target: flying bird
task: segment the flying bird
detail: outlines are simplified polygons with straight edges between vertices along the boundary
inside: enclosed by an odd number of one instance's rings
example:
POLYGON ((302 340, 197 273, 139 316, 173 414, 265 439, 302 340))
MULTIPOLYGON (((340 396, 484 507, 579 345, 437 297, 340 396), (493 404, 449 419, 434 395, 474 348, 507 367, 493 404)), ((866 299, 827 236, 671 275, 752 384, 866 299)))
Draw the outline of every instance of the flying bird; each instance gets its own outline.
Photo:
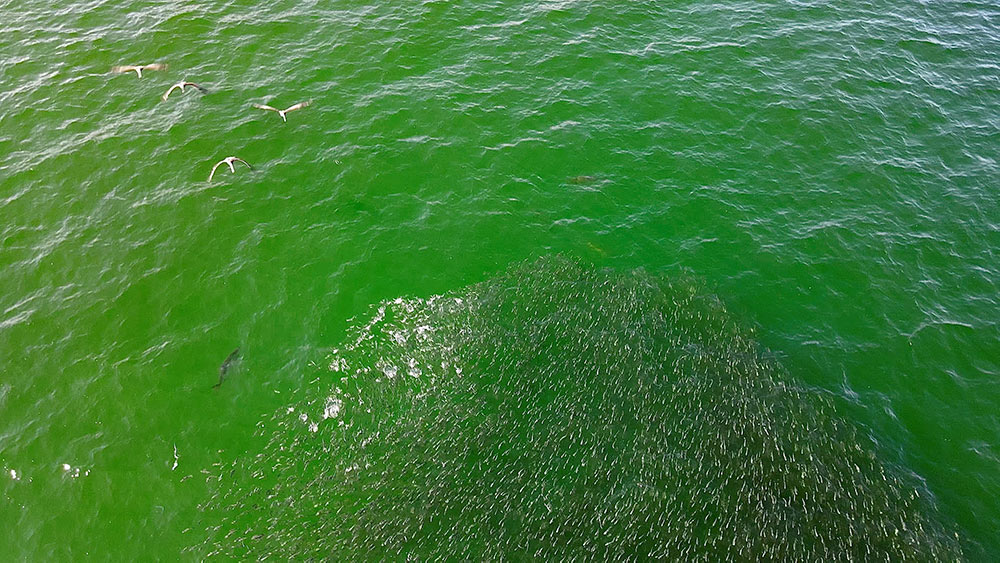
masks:
POLYGON ((183 94, 185 86, 191 86, 199 90, 204 94, 208 92, 205 88, 195 83, 186 81, 182 81, 172 85, 163 95, 161 100, 166 101, 171 93, 176 89, 180 89, 183 94))
POLYGON ((264 110, 278 113, 285 122, 287 122, 286 113, 300 109, 311 105, 312 100, 302 102, 298 103, 284 110, 280 110, 276 108, 266 105, 253 103, 253 107, 264 110))
POLYGON ((143 70, 166 70, 167 64, 157 63, 152 64, 144 65, 135 65, 115 66, 111 68, 112 72, 119 73, 136 72, 138 77, 141 78, 143 70))
POLYGON ((220 161, 214 165, 207 181, 211 182, 215 172, 220 165, 227 164, 232 172, 235 173, 234 162, 240 162, 244 164, 251 170, 253 170, 252 166, 244 160, 240 158, 234 156, 230 156, 220 161))

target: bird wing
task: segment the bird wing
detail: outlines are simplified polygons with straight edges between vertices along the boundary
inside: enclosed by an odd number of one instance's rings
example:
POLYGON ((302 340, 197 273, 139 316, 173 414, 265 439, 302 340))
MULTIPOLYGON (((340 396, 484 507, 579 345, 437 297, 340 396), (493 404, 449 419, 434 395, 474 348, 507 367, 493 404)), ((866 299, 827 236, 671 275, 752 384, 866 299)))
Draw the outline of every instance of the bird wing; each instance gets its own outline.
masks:
POLYGON ((190 86, 194 87, 203 93, 207 93, 207 89, 195 83, 191 82, 184 82, 183 84, 186 86, 190 86))
POLYGON ((137 66, 127 65, 120 65, 112 67, 111 71, 115 73, 123 73, 135 71, 137 70, 137 66))
POLYGON ((208 181, 211 182, 215 172, 219 166, 227 162, 225 161, 227 160, 223 160, 221 161, 220 161, 214 165, 210 174, 208 181))
POLYGON ((249 169, 253 170, 253 168, 249 163, 242 159, 237 157, 233 157, 233 160, 236 161, 240 162, 246 165, 249 169))
POLYGON ((176 84, 172 86, 163 94, 162 99, 164 101, 166 101, 173 90, 177 89, 181 89, 183 92, 183 88, 181 84, 176 84))
POLYGON ((298 103, 284 110, 286 113, 292 111, 303 108, 312 104, 312 100, 302 102, 298 103))
POLYGON ((261 104, 257 104, 255 103, 254 102, 253 107, 264 110, 279 112, 279 110, 270 106, 261 104))
POLYGON ((153 64, 143 65, 140 67, 144 70, 166 70, 167 66, 166 64, 158 63, 151 63, 153 64))

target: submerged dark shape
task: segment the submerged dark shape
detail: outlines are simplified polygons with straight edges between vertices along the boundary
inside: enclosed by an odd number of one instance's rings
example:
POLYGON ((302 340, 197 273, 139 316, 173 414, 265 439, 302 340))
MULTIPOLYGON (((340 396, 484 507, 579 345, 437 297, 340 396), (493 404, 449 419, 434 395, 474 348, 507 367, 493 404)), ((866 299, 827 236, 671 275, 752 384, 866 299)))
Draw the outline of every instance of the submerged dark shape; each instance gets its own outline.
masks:
POLYGON ((344 345, 329 358, 330 370, 260 428, 266 447, 217 470, 226 475, 206 507, 208 538, 197 550, 239 559, 415 559, 780 560, 961 560, 963 551, 920 484, 877 458, 873 444, 838 414, 827 397, 802 386, 766 354, 717 299, 689 280, 597 269, 558 257, 546 258, 445 296, 384 302, 355 324, 344 345))
POLYGON ((240 348, 236 347, 226 358, 220 366, 219 373, 219 382, 213 386, 213 390, 220 387, 233 363, 238 360, 240 352, 240 348))

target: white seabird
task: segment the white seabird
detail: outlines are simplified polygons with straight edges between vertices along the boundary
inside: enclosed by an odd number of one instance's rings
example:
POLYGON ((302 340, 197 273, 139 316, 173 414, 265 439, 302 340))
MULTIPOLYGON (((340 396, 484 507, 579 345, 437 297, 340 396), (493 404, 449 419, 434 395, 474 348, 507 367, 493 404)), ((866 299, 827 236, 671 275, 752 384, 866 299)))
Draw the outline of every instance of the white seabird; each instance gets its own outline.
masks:
POLYGON ((233 164, 235 162, 240 162, 244 164, 251 170, 253 170, 253 167, 243 159, 234 156, 230 156, 222 160, 215 164, 208 179, 210 183, 212 179, 217 168, 223 164, 227 164, 232 172, 235 173, 235 168, 233 164))
POLYGON ((166 101, 169 96, 175 89, 179 89, 183 94, 185 86, 191 86, 197 89, 203 93, 207 93, 207 89, 195 83, 186 81, 182 81, 172 85, 163 95, 161 100, 166 101))
POLYGON ((138 77, 141 78, 143 70, 166 70, 167 64, 157 63, 152 64, 142 65, 133 65, 115 66, 111 68, 112 72, 119 73, 136 72, 138 77))
POLYGON ((253 103, 253 107, 268 111, 273 111, 279 114, 284 121, 287 121, 286 117, 286 113, 300 109, 312 104, 312 100, 302 102, 298 103, 284 110, 280 110, 276 108, 266 105, 253 103))

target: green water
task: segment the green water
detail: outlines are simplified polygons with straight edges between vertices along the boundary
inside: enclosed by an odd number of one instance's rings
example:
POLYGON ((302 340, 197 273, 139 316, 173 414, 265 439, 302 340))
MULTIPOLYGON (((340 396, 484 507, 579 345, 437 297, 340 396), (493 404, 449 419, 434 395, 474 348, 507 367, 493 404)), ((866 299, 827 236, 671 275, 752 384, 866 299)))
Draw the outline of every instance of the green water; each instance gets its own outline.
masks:
POLYGON ((999 192, 1000 8, 981 2, 479 2, 46 3, 0 2, 0 554, 15 561, 323 554, 347 558, 465 553, 472 557, 660 555, 710 559, 747 553, 790 557, 872 555, 927 558, 951 552, 986 561, 1000 555, 1000 265, 999 192), (466 377, 427 365, 394 393, 365 376, 392 364, 447 356, 466 377), (420 347, 372 332, 379 307, 403 311, 398 326, 431 334, 420 347), (786 439, 772 450, 709 448, 714 436, 751 436, 761 429, 786 439), (376 476, 331 482, 349 468, 337 453, 386 461, 376 476), (633 287, 684 287, 726 311, 659 302, 672 294, 633 287), (836 480, 789 481, 796 466, 843 469, 836 480), (435 295, 466 298, 469 309, 450 313, 419 305, 435 295), (342 402, 314 431, 286 413, 324 413, 331 396, 342 402), (558 531, 571 524, 607 539, 605 552, 558 531), (209 89, 160 102, 168 86, 184 78, 209 89), (168 70, 112 75, 112 65, 167 62, 168 70), (220 168, 209 185, 212 164, 231 154, 247 160, 256 170, 220 168), (313 105, 281 118, 250 103, 286 107, 311 98, 313 105), (287 532, 262 543, 244 531, 279 525, 287 532), (220 364, 236 346, 242 353, 216 391, 220 364), (621 290, 564 288, 580 276, 621 290), (259 501, 259 471, 282 496, 259 501), (674 372, 663 360, 706 357, 674 372), (692 402, 667 398, 693 381, 692 402), (522 408, 540 394, 561 407, 522 408), (341 389, 369 401, 365 418, 341 389), (908 540, 876 540, 910 524, 908 540), (676 451, 705 462, 671 466, 676 451), (871 541, 844 542, 859 530, 874 531, 871 541), (733 486, 714 496, 710 477, 733 486), (560 254, 574 266, 535 259, 560 254), (364 435, 385 428, 368 451, 364 435))
POLYGON ((243 457, 213 473, 217 484, 206 514, 221 521, 205 550, 242 559, 263 557, 352 559, 360 554, 466 560, 591 558, 596 560, 681 559, 801 560, 954 559, 961 553, 953 536, 934 519, 919 490, 883 468, 851 427, 830 416, 829 404, 813 392, 797 388, 726 313, 723 305, 688 281, 588 270, 561 258, 544 259, 465 290, 426 300, 397 300, 381 305, 331 358, 326 379, 261 428, 268 441, 258 455, 243 457))

